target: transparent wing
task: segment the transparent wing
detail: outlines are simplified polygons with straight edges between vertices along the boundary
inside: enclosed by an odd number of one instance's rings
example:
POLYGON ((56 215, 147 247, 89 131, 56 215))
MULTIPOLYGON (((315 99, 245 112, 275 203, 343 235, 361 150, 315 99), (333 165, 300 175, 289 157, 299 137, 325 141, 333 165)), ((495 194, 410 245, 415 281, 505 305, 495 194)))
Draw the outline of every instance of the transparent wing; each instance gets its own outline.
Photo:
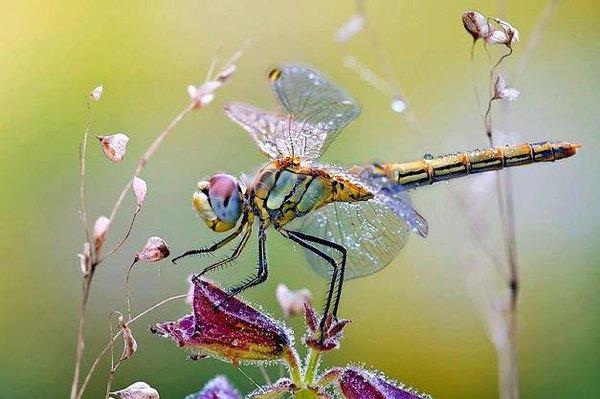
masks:
MULTIPOLYGON (((306 215, 299 219, 299 229, 305 233, 332 241, 345 247, 347 251, 346 280, 371 274, 388 265, 405 245, 410 231, 414 231, 424 237, 428 234, 428 222, 412 207, 409 196, 400 184, 392 184, 380 176, 364 173, 358 176, 346 173, 343 169, 322 166, 329 171, 368 188, 375 195, 371 200, 351 203, 339 202, 333 203, 306 215)), ((305 251, 311 266, 321 275, 329 277, 331 269, 323 259, 311 252, 305 251)), ((319 247, 336 259, 340 260, 340 255, 337 251, 323 247, 319 247)))
POLYGON ((325 133, 308 123, 300 123, 293 119, 291 115, 284 116, 275 114, 244 103, 230 102, 224 107, 229 118, 248 131, 263 153, 272 159, 287 156, 299 156, 306 159, 306 154, 314 154, 319 153, 322 144, 326 137, 325 133), (310 135, 301 132, 310 131, 310 135))
MULTIPOLYGON (((317 159, 345 126, 360 114, 360 108, 354 100, 345 91, 331 83, 323 74, 306 66, 292 65, 287 65, 274 69, 269 75, 272 88, 279 102, 298 124, 293 132, 293 136, 299 136, 295 141, 292 149, 295 155, 308 160, 317 159)), ((277 146, 285 147, 284 142, 277 146)))
POLYGON ((392 182, 386 177, 378 174, 374 174, 367 169, 356 177, 359 181, 370 189, 374 194, 374 201, 383 205, 408 224, 413 231, 423 237, 428 236, 428 224, 425 218, 421 215, 413 208, 409 197, 405 189, 402 185, 392 182))
MULTIPOLYGON (((406 222, 398 217, 384 205, 373 201, 363 201, 365 202, 349 203, 340 202, 330 204, 301 218, 299 229, 305 233, 332 241, 345 247, 347 251, 347 259, 345 273, 345 279, 350 279, 365 276, 376 272, 389 264, 406 244, 409 232, 409 228, 406 222)), ((327 278, 331 275, 331 268, 325 260, 309 251, 305 251, 310 264, 317 273, 327 278)), ((318 247, 339 261, 341 255, 336 251, 326 247, 318 247)))

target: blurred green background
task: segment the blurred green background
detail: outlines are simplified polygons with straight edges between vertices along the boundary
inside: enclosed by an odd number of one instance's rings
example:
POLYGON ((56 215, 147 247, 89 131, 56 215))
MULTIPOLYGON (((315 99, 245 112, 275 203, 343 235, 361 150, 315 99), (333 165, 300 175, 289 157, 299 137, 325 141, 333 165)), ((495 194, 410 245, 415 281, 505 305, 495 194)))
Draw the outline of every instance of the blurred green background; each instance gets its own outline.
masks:
MULTIPOLYGON (((119 165, 106 161, 94 140, 90 141, 87 196, 90 219, 107 214, 141 154, 155 136, 187 102, 186 85, 202 81, 213 56, 220 50, 224 59, 251 38, 235 76, 210 107, 189 116, 164 143, 142 174, 150 186, 147 202, 128 244, 98 271, 93 287, 88 318, 85 370, 107 340, 107 311, 124 307, 122 276, 133 254, 149 235, 163 235, 175 253, 215 240, 190 207, 190 195, 197 180, 218 171, 251 172, 265 160, 245 133, 225 117, 221 103, 236 99, 267 107, 274 104, 264 76, 271 66, 284 61, 311 63, 347 89, 363 106, 363 115, 348 127, 323 157, 327 162, 358 163, 374 160, 412 160, 427 152, 438 154, 487 145, 474 100, 469 72, 469 39, 460 22, 461 12, 474 7, 489 15, 502 14, 521 31, 522 42, 505 65, 509 76, 546 1, 386 1, 367 3, 371 22, 428 139, 426 147, 403 118, 389 109, 389 100, 342 65, 343 56, 351 54, 381 72, 381 64, 363 32, 344 46, 334 42, 331 36, 354 11, 352 1, 247 2, 231 1, 127 2, 3 2, 0 20, 0 172, 2 179, 0 244, 3 264, 0 270, 0 397, 65 397, 70 390, 81 277, 77 257, 82 241, 78 215, 77 150, 86 121, 86 96, 98 83, 105 86, 104 98, 95 106, 92 134, 125 132, 131 137, 126 158, 119 165)), ((596 1, 562 1, 544 28, 540 43, 516 86, 524 92, 501 123, 524 141, 563 139, 583 143, 583 150, 572 160, 514 170, 517 240, 522 280, 518 338, 522 396, 527 398, 600 397, 600 304, 599 193, 598 130, 600 9, 596 1)), ((471 182, 467 179, 414 192, 414 204, 430 221, 430 236, 425 240, 414 237, 393 264, 376 275, 346 284, 340 314, 352 320, 341 350, 326 358, 327 365, 363 362, 439 398, 493 397, 497 395, 495 352, 487 334, 481 292, 471 282, 493 276, 454 201, 452 192, 466 192, 471 182)), ((214 360, 191 362, 175 345, 147 333, 147 325, 188 312, 185 303, 173 303, 136 324, 139 352, 119 370, 115 385, 118 389, 140 379, 158 388, 162 397, 177 398, 199 389, 212 375, 225 372, 244 393, 253 385, 233 367, 214 360)), ((320 299, 326 286, 306 265, 300 251, 272 232, 269 236, 270 280, 244 296, 279 315, 273 289, 282 281, 293 288, 308 287, 320 299)), ((174 268, 168 262, 139 266, 132 275, 135 313, 167 296, 187 290, 186 276, 206 265, 209 259, 198 259, 174 268)), ((477 198, 488 224, 486 238, 501 254, 494 194, 486 193, 477 198)), ((254 268, 256 252, 251 248, 236 265, 213 277, 230 285, 247 275, 254 268)), ((134 203, 128 195, 107 245, 122 235, 134 203)), ((108 364, 102 363, 86 397, 101 396, 108 364)), ((486 60, 480 47, 475 68, 484 83, 486 60)), ((257 370, 244 368, 260 381, 257 370)), ((292 322, 300 337, 299 321, 292 322)))

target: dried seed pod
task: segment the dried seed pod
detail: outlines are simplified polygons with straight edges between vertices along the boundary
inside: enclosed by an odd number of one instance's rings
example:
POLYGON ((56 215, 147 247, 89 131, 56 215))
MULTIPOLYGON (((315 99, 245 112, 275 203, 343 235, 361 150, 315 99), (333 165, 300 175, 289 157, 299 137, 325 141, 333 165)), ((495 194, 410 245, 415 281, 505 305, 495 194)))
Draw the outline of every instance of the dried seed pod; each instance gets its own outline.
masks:
POLYGON ((159 399, 159 395, 157 390, 153 388, 145 382, 137 382, 121 390, 110 393, 116 395, 120 399, 159 399))
POLYGON ((126 146, 129 139, 127 135, 120 133, 112 135, 104 136, 97 136, 97 137, 101 144, 103 151, 107 158, 113 162, 120 162, 126 154, 126 146))
POLYGON ((470 11, 463 13, 462 18, 463 25, 467 32, 472 35, 474 41, 481 39, 485 39, 489 35, 490 31, 490 26, 487 21, 485 17, 480 13, 476 11, 470 11))
POLYGON ((91 269, 91 247, 90 243, 86 241, 84 244, 83 251, 82 253, 78 254, 78 256, 80 259, 80 267, 82 272, 84 276, 88 275, 91 269))
POLYGON ((123 352, 121 356, 120 361, 128 359, 137 351, 137 342, 134 337, 132 332, 127 323, 125 323, 123 316, 119 316, 119 320, 122 336, 123 336, 124 344, 123 352))
POLYGON ((501 75, 498 76, 494 84, 494 92, 493 99, 503 99, 507 101, 515 101, 520 96, 521 92, 514 88, 507 87, 505 81, 501 75))
POLYGON ((136 255, 135 259, 136 261, 140 260, 150 262, 155 262, 163 259, 169 256, 170 252, 167 244, 162 238, 155 236, 149 238, 144 246, 140 249, 136 255))
POLYGON ((303 313, 305 304, 311 304, 312 295, 308 289, 302 289, 295 291, 290 290, 285 284, 279 284, 276 290, 276 298, 285 317, 295 316, 303 313))
POLYGON ((140 178, 136 176, 133 178, 132 189, 135 197, 137 208, 141 208, 144 202, 147 192, 147 185, 144 179, 140 178))
POLYGON ((94 223, 92 233, 94 241, 94 250, 96 254, 100 253, 104 243, 106 240, 108 231, 110 227, 111 222, 108 218, 104 216, 100 216, 94 223))
POLYGON ((91 93, 90 91, 90 97, 96 102, 100 100, 103 93, 103 85, 99 85, 101 86, 97 86, 91 93))

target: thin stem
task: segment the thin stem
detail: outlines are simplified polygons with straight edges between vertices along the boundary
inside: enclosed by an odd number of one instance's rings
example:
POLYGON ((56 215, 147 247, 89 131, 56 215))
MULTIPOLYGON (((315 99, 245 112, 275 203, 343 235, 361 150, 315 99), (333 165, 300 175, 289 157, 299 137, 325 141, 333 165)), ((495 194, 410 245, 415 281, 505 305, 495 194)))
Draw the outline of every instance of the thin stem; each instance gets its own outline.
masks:
MULTIPOLYGON (((81 399, 87 387, 92 375, 103 356, 108 352, 111 347, 113 343, 122 333, 122 331, 118 331, 109 342, 97 356, 93 362, 82 384, 78 394, 77 393, 76 399, 81 399)), ((165 299, 152 306, 131 319, 127 324, 130 325, 148 313, 161 306, 171 301, 187 297, 188 293, 173 296, 165 299)))
POLYGON ((302 380, 300 362, 297 351, 292 347, 288 347, 284 355, 284 359, 288 365, 289 373, 293 383, 297 386, 302 386, 302 380))
POLYGON ((492 69, 494 70, 498 68, 503 61, 505 59, 512 55, 513 51, 512 47, 507 47, 509 48, 509 52, 500 57, 500 58, 497 62, 492 69))
POLYGON ((257 389, 261 388, 261 386, 260 385, 256 383, 256 381, 252 378, 238 366, 234 367, 251 382, 254 384, 257 389))
MULTIPOLYGON (((90 288, 94 271, 94 266, 83 278, 82 294, 80 306, 76 343, 76 354, 70 398, 75 399, 79 388, 79 382, 81 363, 84 351, 85 344, 84 339, 84 331, 85 317, 90 288)), ((89 98, 86 105, 88 112, 88 117, 80 150, 79 156, 80 160, 79 165, 79 214, 86 242, 90 243, 90 263, 93 263, 95 252, 92 243, 87 218, 85 202, 85 165, 88 137, 92 119, 92 108, 89 98)))
POLYGON ((321 356, 320 352, 310 348, 308 354, 306 365, 305 375, 304 379, 305 383, 309 386, 313 385, 316 374, 320 360, 320 356, 321 356))
POLYGON ((480 117, 482 117, 482 121, 485 126, 485 118, 483 118, 482 113, 483 112, 482 107, 481 100, 478 87, 477 82, 475 75, 474 58, 474 52, 476 41, 474 40, 471 47, 470 56, 470 75, 475 98, 479 113, 480 117))
POLYGON ((384 71, 385 79, 392 87, 394 93, 394 98, 399 98, 407 104, 406 110, 402 114, 410 127, 418 133, 422 144, 425 149, 429 146, 427 136, 421 126, 416 115, 409 105, 406 97, 394 72, 394 68, 388 53, 384 51, 380 43, 377 35, 373 29, 366 10, 365 2, 361 0, 356 0, 356 12, 362 14, 365 20, 364 29, 367 34, 371 45, 384 71))
POLYGON ((85 174, 86 168, 85 166, 88 137, 92 119, 92 108, 89 98, 86 107, 88 111, 88 116, 82 142, 80 146, 80 152, 79 156, 80 160, 79 165, 79 209, 80 219, 83 229, 84 235, 87 241, 91 243, 91 237, 88 225, 85 202, 85 174))
POLYGON ((131 320, 131 305, 130 284, 130 276, 132 269, 137 262, 137 256, 129 267, 126 274, 125 284, 126 300, 127 309, 128 321, 129 323, 131 320))
POLYGON ((264 365, 262 363, 258 365, 258 367, 266 383, 270 385, 272 384, 272 382, 264 365))
POLYGON ((560 0, 548 0, 540 14, 533 29, 532 30, 524 46, 524 49, 517 64, 512 80, 514 84, 524 71, 530 60, 535 48, 537 47, 541 39, 543 28, 560 2, 560 0))
POLYGON ((150 159, 154 154, 162 142, 174 128, 176 126, 181 122, 188 113, 194 109, 195 102, 191 101, 169 124, 155 139, 140 159, 132 176, 127 183, 119 195, 111 211, 109 219, 112 223, 120 206, 125 196, 131 187, 134 178, 139 176, 139 175, 150 159))
POLYGON ((129 236, 136 220, 136 218, 139 213, 141 209, 140 207, 137 207, 133 214, 133 215, 127 230, 123 238, 107 253, 101 257, 96 261, 96 265, 101 263, 102 262, 107 258, 113 254, 125 243, 129 236))
MULTIPOLYGON (((107 385, 106 389, 105 398, 109 398, 108 397, 112 383, 114 380, 114 376, 116 369, 114 361, 114 348, 113 329, 111 320, 113 315, 121 314, 118 312, 113 312, 115 311, 109 313, 108 321, 109 329, 109 337, 110 359, 110 365, 111 365, 107 380, 107 385)), ((117 366, 118 368, 118 363, 117 366)))

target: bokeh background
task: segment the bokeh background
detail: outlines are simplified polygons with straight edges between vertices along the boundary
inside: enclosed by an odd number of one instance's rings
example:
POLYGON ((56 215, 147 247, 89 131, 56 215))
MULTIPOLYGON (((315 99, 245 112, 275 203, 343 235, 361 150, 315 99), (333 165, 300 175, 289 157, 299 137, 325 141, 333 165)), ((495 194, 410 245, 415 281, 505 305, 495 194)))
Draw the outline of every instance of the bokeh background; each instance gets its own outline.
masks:
MULTIPOLYGON (((366 4, 373 27, 427 139, 425 146, 413 127, 389 108, 389 100, 342 65, 343 56, 351 54, 381 73, 381 62, 363 32, 344 46, 333 41, 333 34, 355 10, 352 1, 248 2, 228 1, 174 2, 3 1, 0 19, 0 172, 2 179, 0 244, 2 264, 0 271, 0 397, 65 397, 70 390, 81 274, 76 256, 83 244, 78 218, 77 150, 85 125, 87 93, 101 83, 106 91, 95 109, 92 134, 126 132, 131 138, 126 158, 119 165, 107 162, 92 139, 88 159, 88 206, 91 219, 108 212, 142 152, 187 101, 186 85, 202 81, 213 56, 220 51, 224 59, 251 38, 235 76, 209 108, 189 116, 164 143, 142 174, 149 184, 148 200, 128 244, 98 272, 93 285, 87 328, 86 367, 107 341, 107 311, 124 307, 122 276, 133 254, 149 235, 163 235, 176 253, 214 240, 190 207, 190 195, 198 179, 222 170, 235 174, 253 170, 265 160, 245 133, 227 119, 221 107, 225 100, 244 100, 267 108, 274 104, 264 75, 278 61, 312 63, 353 94, 363 106, 363 115, 343 132, 324 157, 327 162, 357 163, 375 160, 412 160, 426 152, 438 154, 487 145, 474 99, 469 72, 469 39, 460 22, 461 12, 474 7, 491 16, 501 13, 520 30, 522 42, 505 65, 509 76, 546 1, 385 1, 366 4)), ((561 1, 542 32, 541 39, 517 84, 523 97, 503 111, 502 125, 521 140, 569 139, 583 144, 583 150, 573 159, 514 171, 517 241, 522 280, 518 338, 522 396, 527 398, 600 397, 600 310, 599 190, 598 133, 600 9, 595 1, 561 1)), ((467 179, 414 192, 414 204, 430 221, 430 236, 425 240, 414 237, 394 263, 376 275, 346 284, 340 314, 353 320, 340 351, 326 358, 327 365, 363 362, 439 398, 477 398, 497 396, 495 352, 488 335, 481 303, 493 273, 472 237, 452 195, 467 192, 473 183, 467 179)), ((223 372, 245 393, 253 385, 234 368, 215 360, 192 362, 173 344, 147 333, 147 325, 188 312, 185 303, 173 303, 145 318, 135 328, 140 350, 119 372, 114 387, 124 387, 139 379, 151 383, 167 398, 177 398, 199 389, 211 376, 223 372)), ((300 251, 272 232, 269 236, 270 280, 244 297, 280 315, 273 291, 281 281, 293 288, 308 287, 320 299, 326 286, 306 265, 300 251)), ((174 268, 167 262, 137 267, 133 277, 133 305, 136 312, 170 295, 187 290, 186 276, 206 265, 208 259, 198 259, 174 268)), ((482 193, 477 198, 488 241, 501 254, 494 193, 482 193)), ((231 268, 213 277, 229 285, 246 276, 256 264, 252 248, 231 268)), ((122 234, 134 204, 129 195, 109 238, 112 244, 122 234)), ((86 397, 100 397, 108 364, 102 363, 86 397)), ((476 54, 477 79, 484 85, 486 62, 481 47, 476 54)), ((260 381, 259 372, 246 366, 243 370, 260 381)), ((299 337, 300 322, 292 321, 299 337)))

